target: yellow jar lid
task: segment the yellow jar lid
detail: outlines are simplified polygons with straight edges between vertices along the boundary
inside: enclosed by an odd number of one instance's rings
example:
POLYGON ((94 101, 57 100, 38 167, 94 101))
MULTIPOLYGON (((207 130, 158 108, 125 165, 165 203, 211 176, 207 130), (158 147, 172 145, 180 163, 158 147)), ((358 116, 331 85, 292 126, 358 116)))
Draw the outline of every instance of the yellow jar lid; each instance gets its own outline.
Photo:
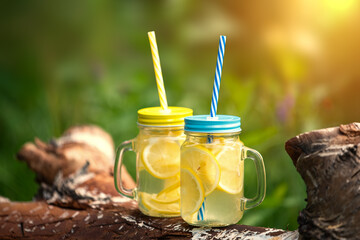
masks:
POLYGON ((164 110, 160 107, 148 107, 150 108, 145 108, 138 110, 138 123, 144 125, 165 126, 169 126, 184 125, 184 118, 188 116, 192 116, 193 114, 193 110, 189 108, 181 107, 170 107, 169 106, 167 110, 164 110))

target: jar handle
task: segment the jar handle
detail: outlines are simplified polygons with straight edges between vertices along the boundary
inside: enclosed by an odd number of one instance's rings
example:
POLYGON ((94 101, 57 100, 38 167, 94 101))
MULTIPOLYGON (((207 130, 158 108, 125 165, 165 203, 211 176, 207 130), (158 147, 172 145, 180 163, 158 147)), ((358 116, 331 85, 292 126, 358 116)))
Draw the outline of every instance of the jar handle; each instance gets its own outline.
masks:
POLYGON ((125 141, 119 145, 116 151, 115 165, 114 168, 114 181, 116 190, 121 194, 127 197, 134 198, 134 192, 135 188, 131 189, 128 189, 123 186, 122 179, 122 173, 121 169, 123 164, 123 157, 125 152, 130 151, 134 151, 133 147, 134 143, 134 139, 130 140, 125 141))
POLYGON ((245 210, 256 207, 257 206, 264 200, 266 192, 266 177, 264 164, 263 159, 260 153, 257 151, 253 149, 243 146, 242 149, 242 155, 244 160, 248 158, 254 161, 257 174, 257 192, 255 197, 249 199, 245 197, 243 197, 241 206, 241 210, 245 210))

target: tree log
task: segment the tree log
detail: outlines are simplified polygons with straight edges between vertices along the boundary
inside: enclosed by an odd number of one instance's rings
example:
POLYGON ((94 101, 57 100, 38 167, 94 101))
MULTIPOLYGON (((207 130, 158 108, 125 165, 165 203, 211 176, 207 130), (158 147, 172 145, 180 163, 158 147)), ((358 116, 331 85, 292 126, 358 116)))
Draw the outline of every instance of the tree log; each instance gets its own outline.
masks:
POLYGON ((306 239, 360 239, 360 123, 354 123, 338 127, 319 130, 306 133, 300 135, 287 141, 285 147, 293 162, 305 182, 307 189, 307 206, 300 213, 298 219, 300 236, 306 239))
MULTIPOLYGON (((4 198, 0 198, 0 239, 107 239, 223 239, 298 239, 298 231, 290 232, 282 230, 240 225, 234 225, 223 228, 198 228, 187 225, 180 217, 172 218, 156 218, 143 215, 138 209, 136 201, 120 196, 115 190, 113 180, 113 169, 114 149, 111 136, 99 128, 94 126, 82 126, 69 129, 63 136, 48 143, 35 139, 35 143, 28 143, 24 145, 17 155, 19 159, 25 161, 36 174, 40 188, 33 202, 11 202, 4 198)), ((128 188, 136 186, 131 178, 124 168, 123 184, 128 188)))

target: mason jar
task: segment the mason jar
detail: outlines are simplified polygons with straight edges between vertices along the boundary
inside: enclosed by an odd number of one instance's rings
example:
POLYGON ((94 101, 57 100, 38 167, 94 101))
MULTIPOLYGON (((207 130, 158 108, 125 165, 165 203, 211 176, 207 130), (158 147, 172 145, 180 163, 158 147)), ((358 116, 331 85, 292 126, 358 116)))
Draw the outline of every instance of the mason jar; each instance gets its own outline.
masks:
POLYGON ((265 196, 266 183, 264 163, 261 155, 257 151, 247 147, 240 140, 240 118, 235 116, 221 115, 212 118, 206 115, 196 115, 185 118, 185 129, 186 139, 181 148, 180 178, 181 180, 181 217, 190 225, 209 227, 225 226, 237 223, 243 216, 244 210, 252 208, 260 204, 263 200, 265 196), (253 198, 249 199, 244 196, 244 159, 250 159, 254 161, 256 169, 256 173, 258 181, 257 188, 257 195, 253 198))
POLYGON ((146 215, 157 217, 171 217, 180 215, 180 147, 185 140, 184 129, 184 117, 191 116, 193 111, 189 108, 177 107, 170 107, 165 111, 159 107, 143 108, 138 111, 138 123, 139 133, 136 138, 123 142, 117 149, 114 172, 115 185, 118 192, 125 196, 135 199, 138 203, 140 211, 146 215), (127 189, 122 185, 121 178, 121 167, 123 163, 123 156, 126 151, 132 151, 136 153, 136 187, 133 189, 127 189))

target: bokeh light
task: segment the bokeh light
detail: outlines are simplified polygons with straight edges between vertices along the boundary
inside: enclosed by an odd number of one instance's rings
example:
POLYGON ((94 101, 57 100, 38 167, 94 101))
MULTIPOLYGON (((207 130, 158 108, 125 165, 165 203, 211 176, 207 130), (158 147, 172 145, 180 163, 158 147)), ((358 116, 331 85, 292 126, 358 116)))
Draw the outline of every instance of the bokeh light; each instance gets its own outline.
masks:
MULTIPOLYGON (((0 194, 15 200, 30 200, 37 190, 34 174, 14 157, 22 145, 36 136, 45 141, 58 136, 68 127, 78 124, 97 124, 113 135, 115 145, 137 135, 136 112, 140 108, 159 105, 147 33, 153 29, 156 33, 162 68, 169 105, 189 107, 194 109, 195 114, 205 114, 209 113, 219 34, 227 35, 227 40, 218 110, 219 114, 237 115, 242 118, 242 140, 247 146, 259 150, 264 157, 268 180, 267 197, 262 205, 245 213, 242 224, 289 229, 297 229, 297 214, 305 205, 305 186, 284 149, 284 144, 287 139, 305 131, 359 121, 360 87, 360 53, 359 2, 355 0, 294 0, 214 1, 168 0, 154 1, 52 1, 31 0, 25 1, 4 1, 0 7, 0 127, 2 135, 0 142, 0 194)), ((246 162, 246 195, 251 196, 256 185, 252 165, 246 162)), ((133 175, 133 165, 130 160, 128 166, 133 175)))

